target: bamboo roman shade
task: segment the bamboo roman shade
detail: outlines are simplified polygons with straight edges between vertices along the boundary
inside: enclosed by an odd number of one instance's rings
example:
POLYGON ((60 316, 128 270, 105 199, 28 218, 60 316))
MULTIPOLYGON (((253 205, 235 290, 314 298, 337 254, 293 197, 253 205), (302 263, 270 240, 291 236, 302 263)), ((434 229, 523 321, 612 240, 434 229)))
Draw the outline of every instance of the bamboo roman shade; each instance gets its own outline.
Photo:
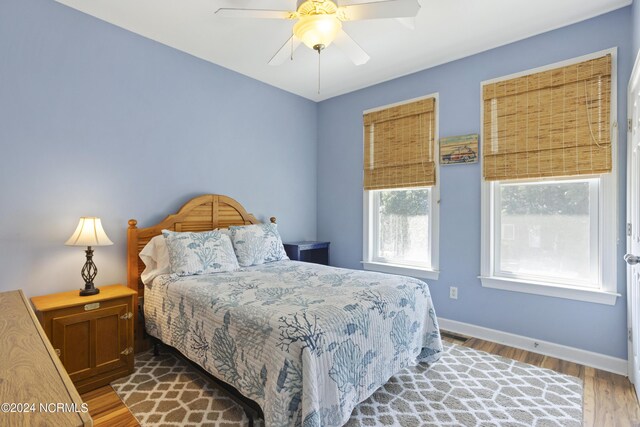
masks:
POLYGON ((498 180, 609 173, 612 167, 610 120, 612 56, 608 55, 598 58, 546 71, 484 85, 483 90, 484 115, 483 148, 483 172, 486 180, 498 180))
POLYGON ((431 97, 369 113, 364 114, 364 190, 371 190, 418 187, 435 185, 434 137, 435 139, 435 98, 431 97))

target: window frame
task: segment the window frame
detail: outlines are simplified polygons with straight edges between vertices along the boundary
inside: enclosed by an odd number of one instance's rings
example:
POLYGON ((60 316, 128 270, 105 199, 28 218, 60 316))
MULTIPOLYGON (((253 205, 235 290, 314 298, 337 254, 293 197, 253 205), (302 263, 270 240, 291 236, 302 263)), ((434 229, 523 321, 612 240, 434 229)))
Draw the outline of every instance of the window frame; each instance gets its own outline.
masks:
MULTIPOLYGON (((364 269, 386 273, 406 275, 419 278, 437 280, 439 276, 439 218, 440 196, 439 131, 439 93, 431 94, 396 103, 386 105, 367 110, 362 113, 365 114, 429 98, 435 98, 434 121, 435 125, 434 138, 434 157, 436 182, 434 186, 428 187, 416 187, 412 189, 425 188, 430 188, 430 204, 429 227, 430 236, 429 243, 430 262, 424 265, 387 262, 383 259, 375 257, 375 245, 378 232, 373 230, 377 222, 378 214, 374 192, 382 190, 363 190, 363 259, 362 264, 364 269)), ((363 126, 363 145, 365 136, 363 126)), ((388 190, 404 190, 402 188, 388 190)), ((412 188, 404 188, 407 190, 412 188)))
MULTIPOLYGON (((609 49, 486 81, 480 83, 481 94, 484 85, 585 61, 608 54, 612 54, 611 97, 610 120, 612 131, 612 171, 606 174, 577 176, 564 178, 557 177, 521 180, 486 181, 481 172, 481 272, 480 277, 482 287, 611 305, 615 304, 618 296, 617 289, 617 244, 619 240, 618 233, 618 166, 617 87, 617 47, 609 49), (550 280, 534 276, 514 275, 504 275, 497 271, 497 260, 494 252, 499 245, 497 239, 496 207, 498 202, 495 192, 501 183, 516 183, 591 179, 598 178, 598 238, 597 257, 599 266, 597 287, 587 287, 568 280, 550 280)), ((484 103, 481 98, 481 134, 484 135, 484 103)), ((481 171, 483 159, 481 155, 481 171)))

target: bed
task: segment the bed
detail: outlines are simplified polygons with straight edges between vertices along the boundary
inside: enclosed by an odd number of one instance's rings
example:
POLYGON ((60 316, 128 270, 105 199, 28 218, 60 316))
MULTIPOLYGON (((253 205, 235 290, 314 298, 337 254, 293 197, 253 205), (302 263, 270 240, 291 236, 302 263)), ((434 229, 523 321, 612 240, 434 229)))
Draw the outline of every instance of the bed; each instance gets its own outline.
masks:
POLYGON ((135 220, 129 221, 128 242, 128 282, 143 300, 146 333, 175 348, 193 362, 258 404, 263 412, 266 426, 341 426, 347 421, 354 407, 367 398, 401 369, 417 363, 433 363, 439 359, 443 348, 427 284, 413 278, 337 268, 286 260, 241 268, 237 271, 181 277, 171 274, 160 275, 144 286, 139 279, 144 267, 139 257, 142 248, 164 229, 176 231, 202 231, 260 223, 236 201, 223 195, 204 195, 191 200, 176 213, 155 226, 139 229, 135 220))

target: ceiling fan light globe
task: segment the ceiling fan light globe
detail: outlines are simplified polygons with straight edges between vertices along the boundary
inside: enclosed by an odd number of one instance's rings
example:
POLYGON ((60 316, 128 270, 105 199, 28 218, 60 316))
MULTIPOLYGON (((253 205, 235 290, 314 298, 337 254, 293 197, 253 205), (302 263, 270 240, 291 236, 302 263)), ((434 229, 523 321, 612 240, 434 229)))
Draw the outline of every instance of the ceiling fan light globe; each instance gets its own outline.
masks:
POLYGON ((312 49, 317 45, 323 45, 327 48, 333 41, 342 27, 341 21, 334 15, 329 15, 321 14, 319 15, 309 15, 300 17, 299 21, 294 25, 293 30, 294 34, 307 46, 312 49))

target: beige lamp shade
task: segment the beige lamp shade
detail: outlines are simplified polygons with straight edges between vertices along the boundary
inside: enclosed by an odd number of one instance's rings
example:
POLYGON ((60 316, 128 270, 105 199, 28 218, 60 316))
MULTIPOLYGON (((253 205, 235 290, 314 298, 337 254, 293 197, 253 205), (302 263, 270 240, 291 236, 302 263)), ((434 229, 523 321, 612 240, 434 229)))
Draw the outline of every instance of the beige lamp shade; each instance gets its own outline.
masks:
POLYGON ((65 244, 69 246, 103 246, 112 245, 113 243, 106 234, 102 226, 100 218, 94 217, 81 217, 78 225, 75 231, 65 244))

